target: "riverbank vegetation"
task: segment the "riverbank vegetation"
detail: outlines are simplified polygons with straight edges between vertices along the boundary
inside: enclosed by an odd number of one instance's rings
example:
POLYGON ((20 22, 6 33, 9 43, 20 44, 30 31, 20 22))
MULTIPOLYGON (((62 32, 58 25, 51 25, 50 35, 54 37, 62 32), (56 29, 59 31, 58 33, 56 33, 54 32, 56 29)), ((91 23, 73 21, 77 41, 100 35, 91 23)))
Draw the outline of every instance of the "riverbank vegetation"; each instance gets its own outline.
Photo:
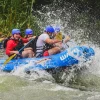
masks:
POLYGON ((9 36, 11 34, 11 30, 14 28, 18 28, 21 29, 22 34, 26 28, 30 28, 34 29, 35 33, 37 34, 39 29, 37 28, 39 28, 37 22, 37 18, 32 14, 33 8, 32 10, 33 4, 34 2, 35 4, 35 0, 0 0, 0 32, 1 34, 9 36))
POLYGON ((100 31, 100 0, 0 0, 0 34, 4 33, 2 34, 9 36, 11 34, 11 30, 14 28, 18 28, 21 29, 21 32, 24 33, 24 30, 27 28, 31 28, 33 29, 35 34, 37 35, 38 34, 40 30, 37 20, 39 21, 39 19, 37 19, 33 11, 34 10, 40 9, 41 11, 42 6, 46 5, 53 4, 52 6, 54 6, 54 2, 57 6, 54 8, 64 7, 64 5, 70 3, 70 4, 74 4, 77 8, 78 14, 73 14, 72 19, 71 21, 75 21, 73 25, 72 23, 73 26, 77 26, 85 28, 87 27, 87 32, 85 33, 94 36, 93 39, 96 41, 98 37, 99 39, 100 34, 97 34, 97 37, 95 36, 95 32, 99 33, 100 31), (75 17, 75 18, 73 17, 74 15, 75 17), (58 6, 57 4, 58 2, 58 6), (90 30, 89 29, 90 27, 90 30), (91 30, 91 33, 90 31, 91 30))

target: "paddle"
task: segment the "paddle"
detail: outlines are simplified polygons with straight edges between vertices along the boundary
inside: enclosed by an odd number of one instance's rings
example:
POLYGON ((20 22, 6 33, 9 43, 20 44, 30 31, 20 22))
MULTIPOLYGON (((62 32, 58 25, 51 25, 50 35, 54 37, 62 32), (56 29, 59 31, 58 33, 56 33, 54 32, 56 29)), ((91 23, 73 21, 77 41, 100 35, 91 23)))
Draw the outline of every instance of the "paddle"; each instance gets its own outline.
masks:
MULTIPOLYGON (((4 63, 3 65, 6 65, 10 60, 14 58, 17 54, 14 54, 8 58, 4 63)), ((28 45, 34 40, 34 38, 30 40, 26 45, 22 47, 19 51, 20 52, 28 45)))

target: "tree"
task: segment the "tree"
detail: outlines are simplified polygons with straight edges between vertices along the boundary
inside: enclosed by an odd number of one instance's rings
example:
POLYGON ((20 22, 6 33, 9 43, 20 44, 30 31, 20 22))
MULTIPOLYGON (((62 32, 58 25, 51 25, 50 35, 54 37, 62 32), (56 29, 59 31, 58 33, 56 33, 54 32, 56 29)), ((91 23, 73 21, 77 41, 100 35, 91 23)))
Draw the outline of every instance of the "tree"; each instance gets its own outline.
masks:
POLYGON ((33 3, 36 1, 32 0, 0 0, 0 32, 4 32, 2 33, 10 35, 11 30, 14 28, 18 28, 22 30, 22 32, 27 28, 32 28, 32 30, 33 28, 36 32, 34 33, 37 33, 37 30, 40 30, 38 29, 36 29, 37 27, 38 28, 38 26, 36 20, 37 20, 35 16, 33 16, 32 12, 33 8, 32 10, 33 3), (34 28, 35 26, 35 29, 34 29, 34 28))

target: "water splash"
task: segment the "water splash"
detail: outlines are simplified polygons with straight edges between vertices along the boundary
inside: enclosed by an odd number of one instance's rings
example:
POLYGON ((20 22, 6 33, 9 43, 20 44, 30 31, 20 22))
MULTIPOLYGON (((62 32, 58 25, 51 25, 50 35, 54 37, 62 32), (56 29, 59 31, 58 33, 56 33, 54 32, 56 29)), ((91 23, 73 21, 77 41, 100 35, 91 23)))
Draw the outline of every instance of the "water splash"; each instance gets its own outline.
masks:
MULTIPOLYGON (((80 68, 80 69, 86 65, 87 69, 83 71, 85 72, 89 72, 95 75, 95 74, 99 76, 100 73, 99 68, 100 64, 98 63, 99 55, 99 47, 94 45, 92 40, 88 40, 89 34, 87 33, 86 35, 86 28, 82 29, 84 28, 78 27, 79 25, 75 24, 77 23, 82 25, 83 24, 88 22, 84 19, 81 19, 78 12, 77 11, 77 7, 76 9, 75 5, 71 4, 65 4, 61 7, 58 6, 58 4, 55 4, 55 0, 53 6, 52 5, 48 6, 44 6, 40 9, 42 10, 38 10, 35 12, 33 12, 35 16, 35 13, 38 19, 38 23, 41 28, 41 32, 43 32, 45 26, 49 24, 55 26, 53 27, 58 26, 61 28, 61 32, 65 35, 69 35, 71 38, 71 40, 72 42, 66 44, 70 45, 70 47, 74 47, 76 45, 83 45, 87 46, 86 45, 94 48, 96 53, 95 60, 94 59, 92 65, 91 65, 88 63, 85 65, 82 63, 79 65, 78 64, 78 68, 80 68), (80 19, 82 21, 76 20, 80 18, 80 19), (98 68, 98 72, 97 70, 98 68), (97 67, 94 67, 95 66, 97 67)), ((32 72, 34 73, 29 76, 28 74, 27 76, 25 72, 24 71, 25 66, 26 68, 31 65, 30 63, 27 65, 21 65, 24 67, 19 67, 19 69, 18 69, 14 72, 12 72, 12 74, 17 76, 30 78, 30 80, 37 80, 39 78, 43 79, 44 76, 44 79, 49 79, 51 76, 44 71, 34 71, 32 72)), ((67 77, 65 73, 64 72, 62 76, 61 75, 61 79, 66 79, 65 83, 68 84, 69 81, 76 75, 75 70, 76 69, 71 69, 69 74, 67 77)), ((61 3, 60 1, 59 3, 61 3)), ((52 81, 52 78, 51 79, 52 81)))
MULTIPOLYGON (((73 4, 68 3, 68 4, 63 3, 63 6, 60 5, 62 5, 61 1, 57 2, 54 0, 53 4, 52 4, 48 6, 44 6, 40 9, 42 10, 37 10, 36 14, 37 18, 39 18, 38 24, 40 25, 41 29, 41 30, 43 30, 45 26, 49 24, 54 26, 60 26, 61 28, 61 32, 66 35, 69 35, 71 37, 71 41, 74 41, 67 44, 70 45, 72 47, 76 45, 90 46, 91 47, 95 50, 95 58, 92 59, 94 60, 88 61, 84 66, 84 63, 80 63, 80 64, 76 66, 80 69, 77 70, 80 71, 78 75, 76 72, 75 74, 76 70, 75 68, 71 69, 68 76, 66 76, 66 73, 63 73, 61 77, 61 80, 65 80, 65 84, 69 85, 67 84, 73 79, 74 86, 76 83, 78 87, 79 83, 81 83, 80 86, 82 86, 82 85, 87 88, 88 87, 86 86, 91 87, 93 86, 90 84, 94 84, 94 88, 99 86, 100 84, 98 81, 98 80, 93 81, 96 74, 97 78, 95 79, 99 79, 100 73, 100 65, 99 61, 100 55, 100 49, 98 45, 94 44, 92 32, 92 22, 89 29, 87 26, 89 26, 90 23, 88 23, 90 19, 87 13, 88 11, 81 14, 77 11, 77 7, 73 4), (79 78, 78 76, 79 74, 80 76, 79 78), (78 79, 79 81, 76 80, 78 79), (80 80, 82 79, 83 81, 80 80), (77 76, 77 79, 76 77, 77 76), (86 77, 87 76, 89 77, 86 77), (88 80, 90 81, 87 81, 88 80), (96 84, 97 83, 99 84, 96 84)), ((66 48, 66 44, 64 44, 65 46, 66 48)), ((96 34, 98 34, 97 32, 96 34)), ((34 13, 35 15, 35 12, 34 13)))
POLYGON ((90 67, 89 65, 89 72, 100 77, 100 49, 96 44, 94 47, 95 52, 95 56, 93 62, 92 62, 90 67))
POLYGON ((29 80, 40 81, 49 80, 47 81, 52 81, 53 83, 54 80, 51 74, 50 75, 47 71, 43 70, 35 69, 31 69, 29 73, 25 71, 25 69, 31 66, 35 66, 35 64, 32 60, 32 62, 30 61, 29 63, 24 65, 24 64, 21 65, 17 67, 18 68, 12 71, 12 75, 13 75, 25 78, 29 80))

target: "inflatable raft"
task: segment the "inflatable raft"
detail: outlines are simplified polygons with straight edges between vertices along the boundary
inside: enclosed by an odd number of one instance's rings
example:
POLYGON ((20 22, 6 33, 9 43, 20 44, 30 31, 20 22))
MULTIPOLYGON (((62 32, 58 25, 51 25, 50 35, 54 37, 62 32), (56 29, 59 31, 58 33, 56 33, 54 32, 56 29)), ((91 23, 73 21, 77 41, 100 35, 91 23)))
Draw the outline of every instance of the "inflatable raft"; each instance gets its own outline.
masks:
POLYGON ((53 69, 63 67, 70 67, 76 64, 77 64, 82 61, 85 63, 88 59, 89 61, 91 57, 95 55, 95 54, 94 50, 90 47, 82 46, 75 46, 77 47, 69 48, 68 49, 61 52, 57 54, 46 57, 36 58, 32 58, 16 59, 12 60, 4 66, 3 64, 6 59, 2 60, 0 60, 0 64, 1 70, 11 72, 9 71, 15 70, 20 67, 25 67, 25 71, 27 71, 35 69, 42 69, 40 70, 53 69))

